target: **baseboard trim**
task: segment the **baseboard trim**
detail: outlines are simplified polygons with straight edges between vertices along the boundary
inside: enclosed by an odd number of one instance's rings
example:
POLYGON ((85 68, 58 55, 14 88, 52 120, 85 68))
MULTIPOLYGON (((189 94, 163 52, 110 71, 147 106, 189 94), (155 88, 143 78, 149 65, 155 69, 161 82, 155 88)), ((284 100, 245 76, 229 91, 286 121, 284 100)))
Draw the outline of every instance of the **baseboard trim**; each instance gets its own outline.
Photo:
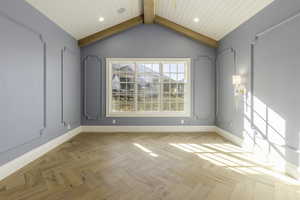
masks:
MULTIPOLYGON (((215 126, 81 126, 68 132, 59 137, 52 140, 47 143, 40 146, 11 161, 1 166, 0 167, 0 181, 27 165, 31 162, 37 159, 58 146, 74 137, 79 134, 83 132, 97 132, 101 133, 106 132, 171 132, 214 132, 225 138, 235 144, 242 147, 243 145, 243 139, 234 135, 227 131, 215 126)), ((295 165, 291 163, 287 162, 286 165, 286 173, 290 176, 300 181, 300 168, 295 165)))
POLYGON ((171 132, 213 132, 217 131, 215 126, 82 126, 82 132, 97 132, 101 133, 106 132, 171 132))
POLYGON ((1 166, 0 167, 0 181, 32 162, 58 146, 74 137, 75 136, 82 132, 80 127, 78 127, 74 129, 40 146, 34 149, 15 159, 1 166))
MULTIPOLYGON (((244 140, 243 139, 243 138, 238 137, 231 133, 218 127, 216 127, 216 132, 221 136, 225 138, 235 144, 241 147, 243 147, 244 140)), ((295 165, 291 163, 286 161, 285 166, 285 173, 291 177, 297 180, 300 180, 300 167, 298 167, 295 165)))
POLYGON ((241 138, 227 131, 216 126, 215 129, 216 127, 216 132, 221 136, 225 138, 235 144, 241 147, 242 147, 243 143, 243 138, 241 138))
POLYGON ((295 165, 291 163, 287 162, 285 165, 285 168, 286 174, 292 177, 297 180, 300 180, 300 168, 295 165))

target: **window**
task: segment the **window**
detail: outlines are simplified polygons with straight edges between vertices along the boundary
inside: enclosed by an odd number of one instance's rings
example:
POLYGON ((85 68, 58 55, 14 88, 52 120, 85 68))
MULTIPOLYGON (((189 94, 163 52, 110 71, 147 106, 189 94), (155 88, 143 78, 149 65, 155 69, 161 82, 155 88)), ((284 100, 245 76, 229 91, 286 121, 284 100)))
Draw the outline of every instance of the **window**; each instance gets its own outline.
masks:
POLYGON ((181 59, 177 58, 171 59, 153 59, 107 58, 106 62, 107 72, 107 116, 126 117, 134 116, 149 117, 165 117, 172 116, 179 117, 183 116, 186 117, 190 116, 191 105, 190 98, 191 93, 190 68, 190 59, 181 59))

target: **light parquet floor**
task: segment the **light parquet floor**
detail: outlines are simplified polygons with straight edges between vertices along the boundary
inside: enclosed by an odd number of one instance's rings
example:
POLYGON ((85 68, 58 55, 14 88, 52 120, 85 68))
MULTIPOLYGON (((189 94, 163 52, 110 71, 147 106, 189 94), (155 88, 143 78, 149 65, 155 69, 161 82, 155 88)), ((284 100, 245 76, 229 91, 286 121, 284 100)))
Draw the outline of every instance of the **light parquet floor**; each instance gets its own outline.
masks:
POLYGON ((300 199, 300 184, 292 179, 271 170, 266 165, 259 163, 253 158, 251 153, 242 150, 214 133, 83 133, 40 158, 11 176, 0 182, 0 200, 7 200, 296 200, 300 199))

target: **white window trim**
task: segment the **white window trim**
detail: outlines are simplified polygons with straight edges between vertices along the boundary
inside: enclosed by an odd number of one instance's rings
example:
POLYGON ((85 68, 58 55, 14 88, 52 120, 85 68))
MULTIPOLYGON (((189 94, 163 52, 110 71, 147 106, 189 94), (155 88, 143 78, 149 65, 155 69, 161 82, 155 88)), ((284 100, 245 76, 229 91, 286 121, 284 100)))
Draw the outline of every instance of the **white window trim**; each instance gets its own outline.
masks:
POLYGON ((192 95, 191 64, 191 58, 106 58, 106 117, 191 117, 192 102, 191 99, 192 95), (185 95, 185 111, 181 112, 176 111, 172 112, 163 112, 165 111, 157 112, 151 112, 147 111, 141 112, 112 112, 112 108, 111 104, 112 100, 112 79, 111 81, 112 73, 112 63, 121 63, 123 64, 127 62, 130 63, 141 63, 139 62, 145 63, 149 62, 150 63, 156 63, 154 62, 161 63, 182 63, 186 64, 186 68, 187 70, 186 75, 187 81, 186 85, 188 89, 185 95))

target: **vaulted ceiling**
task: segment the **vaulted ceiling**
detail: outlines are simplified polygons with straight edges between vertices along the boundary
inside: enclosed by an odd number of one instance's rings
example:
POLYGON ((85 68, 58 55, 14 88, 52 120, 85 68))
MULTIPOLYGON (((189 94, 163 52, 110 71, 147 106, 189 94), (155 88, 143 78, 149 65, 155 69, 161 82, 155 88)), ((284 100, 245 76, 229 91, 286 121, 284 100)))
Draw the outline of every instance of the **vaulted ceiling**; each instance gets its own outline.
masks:
POLYGON ((265 7, 270 4, 274 0, 157 0, 156 13, 158 15, 176 23, 191 29, 194 31, 198 32, 216 40, 220 40, 227 34, 249 19, 256 14, 265 7), (196 17, 200 20, 196 23, 193 21, 196 17))
POLYGON ((142 0, 27 0, 30 4, 36 8, 45 15, 62 28, 67 32, 77 39, 81 39, 92 34, 140 15, 143 13, 142 5, 143 7, 142 0), (120 8, 126 9, 123 13, 119 13, 120 8), (104 22, 99 22, 100 17, 104 18, 104 22))
MULTIPOLYGON (((155 9, 156 15, 162 17, 187 28, 216 40, 222 39, 225 35, 232 31, 257 13, 272 2, 274 0, 156 0, 155 9)), ((77 39, 81 39, 97 32, 101 31, 142 14, 143 14, 143 0, 25 0, 49 18, 67 32, 77 39)))

